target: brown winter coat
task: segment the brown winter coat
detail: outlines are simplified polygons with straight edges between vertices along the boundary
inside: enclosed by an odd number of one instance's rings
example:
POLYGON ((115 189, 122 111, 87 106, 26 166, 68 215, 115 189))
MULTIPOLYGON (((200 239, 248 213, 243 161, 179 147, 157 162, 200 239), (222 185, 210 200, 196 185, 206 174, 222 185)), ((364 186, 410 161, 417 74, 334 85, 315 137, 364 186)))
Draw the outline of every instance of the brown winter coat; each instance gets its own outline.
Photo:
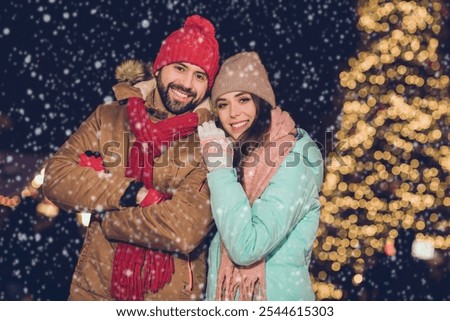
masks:
MULTIPOLYGON (((69 300, 111 300, 110 285, 112 266, 117 241, 129 242, 138 245, 170 252, 174 255, 175 269, 171 283, 155 294, 149 293, 145 294, 145 300, 197 300, 203 298, 206 279, 206 264, 207 236, 213 225, 209 200, 209 191, 205 182, 207 170, 202 161, 197 134, 172 143, 166 152, 154 160, 154 187, 173 196, 171 200, 144 208, 138 207, 124 208, 119 205, 119 200, 132 180, 124 176, 129 150, 135 139, 128 125, 127 106, 114 102, 99 106, 95 111, 68 140, 48 163, 43 188, 44 194, 59 206, 65 209, 74 211, 107 212, 102 221, 92 220, 87 232, 84 243, 72 281, 69 300), (109 174, 100 174, 90 168, 78 166, 79 155, 87 150, 99 151, 104 159, 109 174)), ((139 90, 124 84, 115 92, 119 99, 140 95, 139 90)), ((147 98, 147 105, 151 103, 153 90, 147 98)), ((159 120, 151 117, 154 122, 159 120)))

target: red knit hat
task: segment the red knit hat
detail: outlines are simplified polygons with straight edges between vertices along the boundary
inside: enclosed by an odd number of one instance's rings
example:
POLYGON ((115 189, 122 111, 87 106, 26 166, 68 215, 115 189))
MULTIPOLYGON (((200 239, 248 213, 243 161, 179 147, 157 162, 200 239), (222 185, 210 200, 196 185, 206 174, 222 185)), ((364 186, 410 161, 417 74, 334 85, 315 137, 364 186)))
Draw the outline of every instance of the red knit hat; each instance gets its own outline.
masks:
POLYGON ((153 73, 155 73, 163 67, 170 64, 178 62, 186 62, 197 66, 203 69, 206 73, 208 77, 208 88, 210 89, 213 83, 219 68, 219 48, 218 43, 215 37, 215 29, 210 21, 198 15, 194 15, 187 18, 183 27, 170 34, 162 44, 159 52, 153 64, 153 73))

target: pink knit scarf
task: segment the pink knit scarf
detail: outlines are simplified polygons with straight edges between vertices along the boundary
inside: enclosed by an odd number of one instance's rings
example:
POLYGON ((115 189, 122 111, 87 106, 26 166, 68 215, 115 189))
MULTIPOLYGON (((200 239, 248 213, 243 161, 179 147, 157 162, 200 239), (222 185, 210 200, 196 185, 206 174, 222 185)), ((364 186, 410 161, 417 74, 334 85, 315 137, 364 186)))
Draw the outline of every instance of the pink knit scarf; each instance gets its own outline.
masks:
MULTIPOLYGON (((128 103, 128 118, 131 129, 136 138, 131 150, 128 165, 125 176, 130 177, 143 182, 149 193, 141 204, 142 207, 145 200, 146 206, 158 203, 168 198, 153 187, 153 170, 154 158, 160 156, 164 148, 168 146, 173 140, 185 137, 195 132, 198 124, 198 117, 196 113, 188 113, 155 123, 150 120, 143 100, 139 98, 129 98, 128 103)), ((117 245, 114 258, 111 282, 111 294, 114 299, 121 300, 143 300, 145 293, 149 291, 156 293, 171 281, 171 277, 174 272, 174 261, 171 254, 141 247, 122 242, 117 245)))
MULTIPOLYGON (((294 122, 288 113, 278 107, 272 110, 272 121, 269 136, 264 145, 253 151, 253 154, 249 155, 248 159, 258 159, 261 161, 255 166, 251 166, 244 164, 243 168, 244 182, 243 186, 247 196, 251 205, 260 197, 281 164, 282 162, 292 149, 295 141, 296 131, 294 122)), ((266 300, 265 260, 264 258, 250 266, 238 266, 232 262, 222 242, 220 243, 220 263, 216 293, 216 300, 234 300, 239 290, 239 295, 238 300, 266 300)))

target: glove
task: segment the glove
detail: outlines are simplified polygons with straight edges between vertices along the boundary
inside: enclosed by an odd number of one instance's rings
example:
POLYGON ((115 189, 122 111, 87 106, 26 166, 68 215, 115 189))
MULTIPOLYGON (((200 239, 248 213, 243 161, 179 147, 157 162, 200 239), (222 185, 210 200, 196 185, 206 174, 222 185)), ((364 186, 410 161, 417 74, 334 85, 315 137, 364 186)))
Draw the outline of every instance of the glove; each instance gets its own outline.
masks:
POLYGON ((104 171, 105 169, 102 158, 99 152, 93 152, 88 150, 84 153, 80 155, 80 158, 78 164, 83 167, 90 167, 96 171, 104 171))
POLYGON ((171 199, 172 196, 170 194, 162 193, 155 189, 150 188, 152 189, 149 189, 147 194, 144 198, 139 204, 140 207, 146 207, 151 205, 160 203, 166 200, 171 199))
POLYGON ((220 168, 232 168, 233 158, 233 148, 231 140, 225 136, 225 132, 221 129, 217 128, 214 121, 208 121, 199 126, 198 127, 198 131, 203 158, 209 172, 213 171, 220 168))
MULTIPOLYGON (((89 150, 81 154, 80 155, 78 164, 83 167, 89 167, 102 174, 106 173, 105 172, 105 168, 103 164, 103 160, 101 154, 98 152, 94 152, 90 150, 89 150)), ((101 213, 91 213, 91 219, 95 221, 101 222, 102 221, 105 214, 104 212, 99 212, 101 213)))

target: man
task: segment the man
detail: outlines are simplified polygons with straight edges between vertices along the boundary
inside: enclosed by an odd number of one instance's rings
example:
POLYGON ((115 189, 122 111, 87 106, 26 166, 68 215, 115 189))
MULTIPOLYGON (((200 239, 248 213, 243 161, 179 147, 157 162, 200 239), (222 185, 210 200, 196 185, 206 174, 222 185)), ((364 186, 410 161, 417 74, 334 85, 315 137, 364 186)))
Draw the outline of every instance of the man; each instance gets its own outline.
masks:
POLYGON ((133 62, 125 62, 116 72, 116 77, 123 81, 113 88, 119 102, 99 106, 95 111, 66 142, 48 163, 43 188, 44 194, 62 208, 95 213, 88 229, 71 285, 69 300, 196 300, 202 298, 205 287, 207 236, 213 225, 209 202, 209 191, 205 183, 207 170, 203 163, 194 133, 197 125, 208 119, 209 112, 202 109, 191 111, 205 100, 218 70, 219 53, 214 27, 208 20, 196 15, 187 18, 183 28, 173 32, 163 43, 152 67, 156 80, 134 83, 144 79, 145 69, 133 62))

